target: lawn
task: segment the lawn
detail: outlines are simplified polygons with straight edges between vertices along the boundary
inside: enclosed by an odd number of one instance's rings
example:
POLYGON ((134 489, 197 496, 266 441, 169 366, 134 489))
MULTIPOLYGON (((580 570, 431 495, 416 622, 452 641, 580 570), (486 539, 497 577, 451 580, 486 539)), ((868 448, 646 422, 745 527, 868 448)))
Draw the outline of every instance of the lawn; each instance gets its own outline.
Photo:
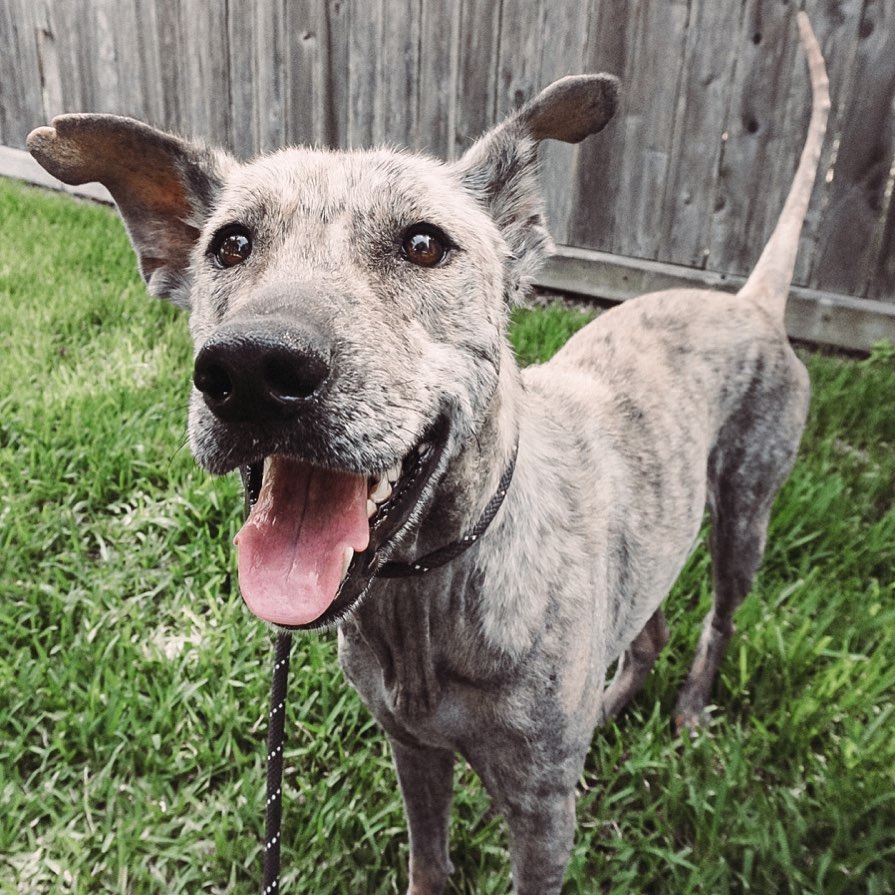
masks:
MULTIPOLYGON (((241 522, 241 490, 234 476, 215 480, 196 467, 185 444, 185 410, 191 363, 184 314, 144 295, 121 225, 112 211, 0 182, 0 763, 0 893, 253 893, 260 885, 266 707, 272 636, 244 607, 234 580, 232 538, 241 522)), ((565 893, 598 893, 894 893, 895 871, 895 351, 881 345, 868 360, 803 353, 814 387, 812 414, 797 467, 778 500, 765 562, 722 669, 711 726, 695 739, 676 740, 668 719, 709 600, 707 556, 697 550, 667 605, 672 640, 630 712, 598 733, 579 788, 579 828, 565 893)), ((285 798, 283 893, 398 893, 406 887, 406 832, 384 738, 337 671, 333 634, 299 637, 294 645, 285 798)), ((458 763, 452 841, 454 893, 504 893, 509 889, 505 832, 473 774, 458 763)), ((572 309, 518 312, 513 340, 526 363, 550 352, 588 317, 572 309)))

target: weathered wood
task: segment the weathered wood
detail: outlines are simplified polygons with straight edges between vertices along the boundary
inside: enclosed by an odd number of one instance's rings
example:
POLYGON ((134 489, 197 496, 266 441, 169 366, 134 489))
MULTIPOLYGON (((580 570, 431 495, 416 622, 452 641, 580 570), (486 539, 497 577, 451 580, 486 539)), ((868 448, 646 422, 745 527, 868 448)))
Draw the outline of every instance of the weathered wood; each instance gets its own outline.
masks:
POLYGON ((0 127, 5 145, 22 148, 27 134, 34 123, 44 120, 41 92, 41 76, 38 58, 33 8, 19 0, 13 5, 0 4, 0 101, 0 127))
POLYGON ((379 92, 382 102, 381 142, 395 146, 414 144, 418 125, 420 40, 421 36, 420 5, 418 0, 385 0, 383 7, 383 41, 378 50, 381 62, 378 73, 379 83, 379 92))
POLYGON ((314 145, 327 142, 325 52, 325 13, 323 0, 300 0, 293 2, 286 1, 284 13, 284 32, 283 37, 288 70, 286 117, 286 136, 289 143, 314 145))
MULTIPOLYGON (((795 170, 800 144, 785 139, 787 103, 796 59, 798 36, 792 22, 791 10, 775 0, 748 0, 742 22, 730 44, 729 51, 736 56, 731 107, 725 127, 726 139, 721 158, 714 212, 711 219, 708 267, 742 275, 750 271, 770 233, 795 170)), ((807 123, 807 81, 801 69, 799 83, 802 94, 800 132, 803 137, 807 123)))
MULTIPOLYGON (((548 0, 543 5, 541 22, 542 34, 539 72, 536 87, 542 89, 560 77, 587 71, 587 67, 584 62, 589 28, 590 5, 579 0, 548 0)), ((547 209, 547 220, 552 234, 557 243, 569 242, 569 217, 576 198, 572 189, 574 171, 578 163, 579 147, 555 141, 546 141, 540 150, 540 179, 547 209)))
POLYGON ((253 3, 226 1, 226 27, 227 75, 229 91, 226 144, 238 157, 247 158, 255 154, 260 141, 260 110, 258 99, 256 72, 258 67, 256 56, 260 49, 257 38, 258 18, 252 14, 253 3))
POLYGON ((693 0, 685 35, 681 87, 678 91, 667 176, 662 191, 655 194, 657 216, 662 220, 656 257, 694 267, 705 267, 709 260, 709 236, 711 217, 705 212, 714 206, 717 176, 724 142, 722 138, 729 104, 735 55, 726 46, 739 31, 740 21, 731 18, 731 8, 714 0, 693 0), (704 35, 712 35, 714 40, 706 40, 704 35))
POLYGON ((590 0, 589 30, 585 54, 585 71, 607 71, 621 77, 622 93, 618 110, 600 137, 585 142, 580 147, 574 185, 575 199, 568 225, 568 243, 605 251, 610 250, 614 233, 617 240, 621 231, 615 226, 619 202, 627 201, 627 186, 620 183, 624 148, 624 118, 630 109, 637 109, 636 104, 632 105, 632 76, 628 69, 628 17, 624 13, 623 5, 607 0, 590 0))
POLYGON ((380 89, 382 52, 384 37, 384 0, 369 0, 352 5, 349 50, 349 108, 348 145, 352 148, 363 148, 382 143, 384 134, 382 93, 380 89))
MULTIPOLYGON (((838 148, 836 135, 840 133, 854 86, 854 74, 859 27, 865 0, 840 0, 838 16, 826 15, 820 2, 811 3, 806 9, 812 19, 824 56, 830 82, 831 106, 826 138, 820 161, 817 178, 803 229, 793 280, 798 283, 812 282, 812 269, 816 259, 818 236, 825 217, 825 210, 829 199, 833 174, 832 167, 838 148)), ((803 79, 805 69, 801 69, 803 79)))
POLYGON ((325 66, 327 91, 326 105, 327 109, 327 128, 325 142, 329 146, 343 148, 349 147, 350 87, 350 63, 351 7, 348 0, 325 0, 326 52, 325 66))
POLYGON ((226 3, 209 3, 204 0, 179 0, 184 41, 183 54, 176 62, 185 69, 187 76, 183 108, 188 122, 187 133, 214 142, 226 143, 230 132, 231 109, 230 104, 230 81, 226 3))
MULTIPOLYGON (((256 153, 268 151, 281 147, 291 140, 287 135, 287 122, 286 105, 288 92, 287 19, 287 7, 284 0, 270 0, 270 2, 254 4, 254 37, 253 69, 251 83, 254 88, 252 100, 255 106, 256 144, 252 149, 256 153)), ((288 8, 298 5, 289 2, 288 8)))
MULTIPOLYGON (((650 292, 674 288, 715 289, 734 293, 745 281, 745 277, 717 273, 587 250, 564 247, 548 261, 535 279, 536 285, 547 289, 586 296, 610 302, 619 302, 650 292)), ((895 305, 798 287, 793 287, 788 301, 785 321, 788 334, 794 338, 814 343, 859 351, 868 351, 878 342, 887 340, 895 344, 895 305)))
POLYGON ((453 158, 458 95, 457 86, 459 58, 459 39, 461 4, 457 2, 446 3, 441 0, 421 0, 420 50, 418 72, 419 94, 417 131, 412 145, 417 149, 444 159, 453 158))
POLYGON ((35 6, 35 18, 33 24, 41 82, 43 119, 48 121, 65 110, 66 106, 63 94, 63 81, 62 70, 65 62, 60 57, 59 32, 52 9, 48 3, 44 2, 35 6))
POLYGON ((543 32, 544 0, 529 0, 523 4, 506 2, 503 9, 497 46, 496 81, 494 119, 500 120, 519 107, 540 89, 540 57, 544 36, 543 32))
POLYGON ((170 66, 170 58, 165 55, 162 48, 159 18, 159 4, 134 0, 134 27, 136 31, 136 53, 140 70, 143 104, 139 111, 130 108, 114 110, 146 121, 158 127, 167 126, 166 101, 163 89, 163 71, 166 66, 170 66))
POLYGON ((810 280, 824 288, 856 295, 873 295, 883 298, 888 291, 869 282, 881 263, 880 218, 895 145, 895 123, 891 114, 895 97, 895 0, 867 0, 859 29, 853 91, 847 102, 843 103, 844 119, 830 196, 818 234, 816 259, 810 280))
MULTIPOLYGON (((159 123, 167 129, 177 131, 186 135, 192 135, 190 118, 188 111, 190 98, 189 75, 183 60, 184 54, 188 53, 179 3, 154 4, 156 9, 157 35, 161 65, 160 70, 162 82, 161 87, 164 121, 159 123)), ((221 142, 224 135, 215 135, 221 142)), ((197 84, 193 89, 199 89, 197 84)))
POLYGON ((895 191, 893 181, 895 177, 895 165, 889 183, 889 201, 888 214, 881 241, 878 265, 873 277, 869 291, 870 298, 891 303, 895 306, 895 191))
POLYGON ((461 155, 495 121, 496 79, 502 0, 464 0, 462 7, 457 85, 457 100, 456 129, 453 137, 454 149, 452 154, 461 155))
POLYGON ((631 83, 627 113, 624 118, 624 147, 619 174, 626 193, 617 200, 616 231, 611 242, 613 251, 626 251, 636 257, 653 258, 657 257, 661 230, 657 225, 661 212, 662 187, 669 175, 675 109, 680 88, 687 9, 687 0, 666 0, 660 3, 649 2, 637 3, 631 13, 628 79, 631 83), (662 101, 656 102, 656 85, 661 85, 662 101))

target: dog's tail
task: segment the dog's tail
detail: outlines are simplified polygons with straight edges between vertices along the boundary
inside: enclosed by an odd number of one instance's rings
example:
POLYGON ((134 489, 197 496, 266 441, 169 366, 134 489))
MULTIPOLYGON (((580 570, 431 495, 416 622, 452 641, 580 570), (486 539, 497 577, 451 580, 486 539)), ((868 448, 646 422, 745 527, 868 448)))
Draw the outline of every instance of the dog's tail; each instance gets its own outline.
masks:
POLYGON ((812 91, 812 112, 806 139, 796 173, 778 222, 753 271, 738 294, 755 302, 774 316, 781 325, 797 256, 801 231, 810 200, 822 149, 830 107, 829 84, 821 50, 806 14, 801 10, 798 14, 798 25, 809 69, 812 91))

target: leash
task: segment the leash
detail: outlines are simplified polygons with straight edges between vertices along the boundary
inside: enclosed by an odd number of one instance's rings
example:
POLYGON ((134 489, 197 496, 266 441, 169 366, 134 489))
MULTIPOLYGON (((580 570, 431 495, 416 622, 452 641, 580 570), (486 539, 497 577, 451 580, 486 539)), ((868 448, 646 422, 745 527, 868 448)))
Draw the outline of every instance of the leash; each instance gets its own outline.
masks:
POLYGON ((268 752, 266 814, 262 895, 272 895, 279 891, 282 803, 282 783, 285 736, 285 714, 292 633, 284 631, 277 633, 271 691, 267 745, 268 752))
MULTIPOLYGON (((285 718, 292 633, 285 631, 278 631, 275 643, 275 654, 271 688, 267 748, 267 776, 266 783, 264 861, 261 895, 275 895, 280 891, 282 799, 283 788, 282 783, 285 740, 285 718)), ((379 577, 389 578, 407 577, 424 574, 447 563, 476 543, 491 523, 503 502, 513 476, 518 450, 518 441, 513 454, 494 494, 474 527, 459 540, 408 563, 387 561, 376 573, 379 577)), ((253 475, 249 468, 242 471, 247 513, 257 500, 261 484, 257 474, 253 475)))

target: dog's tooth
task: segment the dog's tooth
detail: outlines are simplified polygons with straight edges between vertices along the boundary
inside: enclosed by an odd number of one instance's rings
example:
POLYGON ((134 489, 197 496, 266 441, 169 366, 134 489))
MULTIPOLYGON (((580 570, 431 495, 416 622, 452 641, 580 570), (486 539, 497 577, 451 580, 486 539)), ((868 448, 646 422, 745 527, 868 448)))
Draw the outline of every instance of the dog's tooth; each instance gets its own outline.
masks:
POLYGON ((346 547, 343 556, 343 563, 341 575, 342 581, 346 577, 350 564, 354 556, 354 550, 350 547, 346 547))
POLYGON ((376 488, 369 494, 369 498, 373 500, 376 504, 380 504, 390 497, 392 492, 392 485, 384 475, 377 483, 376 488))
POLYGON ((368 498, 366 507, 367 509, 367 515, 369 520, 376 512, 377 510, 377 505, 372 499, 368 498))
POLYGON ((386 472, 386 477, 389 483, 393 485, 398 481, 400 477, 402 464, 400 460, 395 463, 393 467, 386 472))

